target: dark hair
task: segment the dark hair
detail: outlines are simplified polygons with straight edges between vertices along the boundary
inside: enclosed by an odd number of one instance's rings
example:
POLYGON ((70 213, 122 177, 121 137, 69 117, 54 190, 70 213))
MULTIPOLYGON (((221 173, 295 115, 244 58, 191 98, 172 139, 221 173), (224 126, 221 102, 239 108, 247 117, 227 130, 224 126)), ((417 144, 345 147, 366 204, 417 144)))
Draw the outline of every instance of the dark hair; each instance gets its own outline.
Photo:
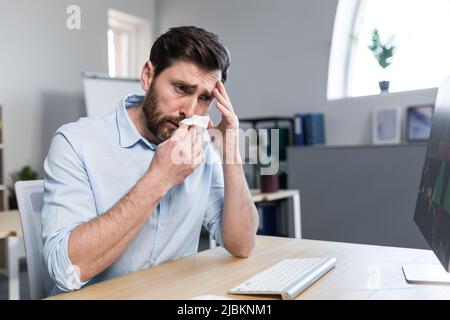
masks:
POLYGON ((222 44, 216 34, 194 26, 183 26, 169 29, 166 33, 162 34, 155 42, 152 47, 150 55, 150 60, 155 68, 154 72, 155 78, 164 70, 170 67, 175 60, 185 59, 194 63, 199 67, 210 71, 221 70, 222 74, 222 82, 226 82, 228 70, 230 63, 230 57, 228 51, 222 44))

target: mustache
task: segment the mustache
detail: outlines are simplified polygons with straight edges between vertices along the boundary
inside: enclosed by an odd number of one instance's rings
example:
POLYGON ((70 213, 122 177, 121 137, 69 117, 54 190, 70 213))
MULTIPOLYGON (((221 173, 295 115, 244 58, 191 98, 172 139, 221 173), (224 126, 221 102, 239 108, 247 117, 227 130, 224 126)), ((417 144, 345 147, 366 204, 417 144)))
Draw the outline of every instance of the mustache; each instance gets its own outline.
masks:
POLYGON ((160 119, 160 123, 168 122, 172 122, 178 125, 179 125, 180 122, 186 118, 185 116, 175 117, 165 116, 160 119))

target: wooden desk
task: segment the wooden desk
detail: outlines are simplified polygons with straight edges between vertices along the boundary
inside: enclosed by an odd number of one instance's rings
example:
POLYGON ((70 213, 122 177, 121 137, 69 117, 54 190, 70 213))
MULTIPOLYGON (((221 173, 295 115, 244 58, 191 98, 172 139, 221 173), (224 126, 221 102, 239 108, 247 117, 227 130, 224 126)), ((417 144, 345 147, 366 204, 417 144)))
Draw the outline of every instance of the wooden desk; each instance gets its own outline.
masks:
POLYGON ((19 268, 19 259, 25 256, 22 235, 22 231, 19 214, 17 210, 5 211, 0 212, 0 239, 6 239, 5 249, 6 247, 7 268, 9 287, 9 299, 13 299, 16 300, 20 298, 19 268))
POLYGON ((211 294, 240 299, 262 299, 264 296, 250 296, 226 295, 227 291, 258 272, 263 270, 284 258, 298 258, 328 256, 333 256, 338 259, 337 266, 300 295, 296 299, 450 299, 450 286, 412 285, 407 284, 402 273, 402 265, 406 263, 439 263, 431 251, 422 250, 352 244, 269 237, 258 237, 255 251, 249 259, 240 259, 232 257, 222 248, 211 249, 192 256, 96 284, 74 292, 51 297, 53 299, 189 299, 195 296, 211 294))
POLYGON ((252 195, 252 199, 255 203, 268 201, 272 201, 284 199, 292 197, 299 194, 299 190, 280 190, 276 192, 270 193, 261 193, 260 190, 256 189, 250 189, 251 195, 252 195))
POLYGON ((21 236, 22 234, 22 230, 20 220, 19 213, 16 209, 11 211, 4 211, 0 212, 0 239, 5 239, 12 236, 17 237, 21 236))

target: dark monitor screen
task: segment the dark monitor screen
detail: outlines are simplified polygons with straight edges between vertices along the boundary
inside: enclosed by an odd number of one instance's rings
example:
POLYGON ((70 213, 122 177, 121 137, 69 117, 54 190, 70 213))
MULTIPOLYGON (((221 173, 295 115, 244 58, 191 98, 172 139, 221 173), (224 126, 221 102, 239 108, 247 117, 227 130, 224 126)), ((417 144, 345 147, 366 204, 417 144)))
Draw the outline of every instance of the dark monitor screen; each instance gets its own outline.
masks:
POLYGON ((432 120, 431 131, 417 199, 414 220, 432 249, 446 270, 449 271, 450 245, 450 77, 439 89, 432 120))

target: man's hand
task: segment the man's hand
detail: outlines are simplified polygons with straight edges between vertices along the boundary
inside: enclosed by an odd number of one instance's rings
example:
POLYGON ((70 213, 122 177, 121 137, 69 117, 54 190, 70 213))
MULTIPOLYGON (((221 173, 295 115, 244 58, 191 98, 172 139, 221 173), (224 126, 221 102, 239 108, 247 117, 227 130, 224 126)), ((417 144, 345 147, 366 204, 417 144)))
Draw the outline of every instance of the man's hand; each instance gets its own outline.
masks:
POLYGON ((211 120, 208 126, 208 129, 215 129, 210 131, 213 143, 222 155, 223 161, 229 163, 230 161, 234 163, 239 160, 238 139, 239 122, 234 110, 231 101, 222 82, 218 80, 216 87, 213 91, 213 94, 216 99, 216 108, 221 112, 222 118, 220 123, 216 126, 211 120), (216 136, 218 132, 221 134, 220 139, 216 136))
POLYGON ((189 127, 183 124, 175 132, 173 136, 159 145, 147 173, 156 177, 160 180, 163 187, 162 193, 166 193, 173 187, 184 181, 204 160, 203 143, 201 134, 193 127, 189 127))

